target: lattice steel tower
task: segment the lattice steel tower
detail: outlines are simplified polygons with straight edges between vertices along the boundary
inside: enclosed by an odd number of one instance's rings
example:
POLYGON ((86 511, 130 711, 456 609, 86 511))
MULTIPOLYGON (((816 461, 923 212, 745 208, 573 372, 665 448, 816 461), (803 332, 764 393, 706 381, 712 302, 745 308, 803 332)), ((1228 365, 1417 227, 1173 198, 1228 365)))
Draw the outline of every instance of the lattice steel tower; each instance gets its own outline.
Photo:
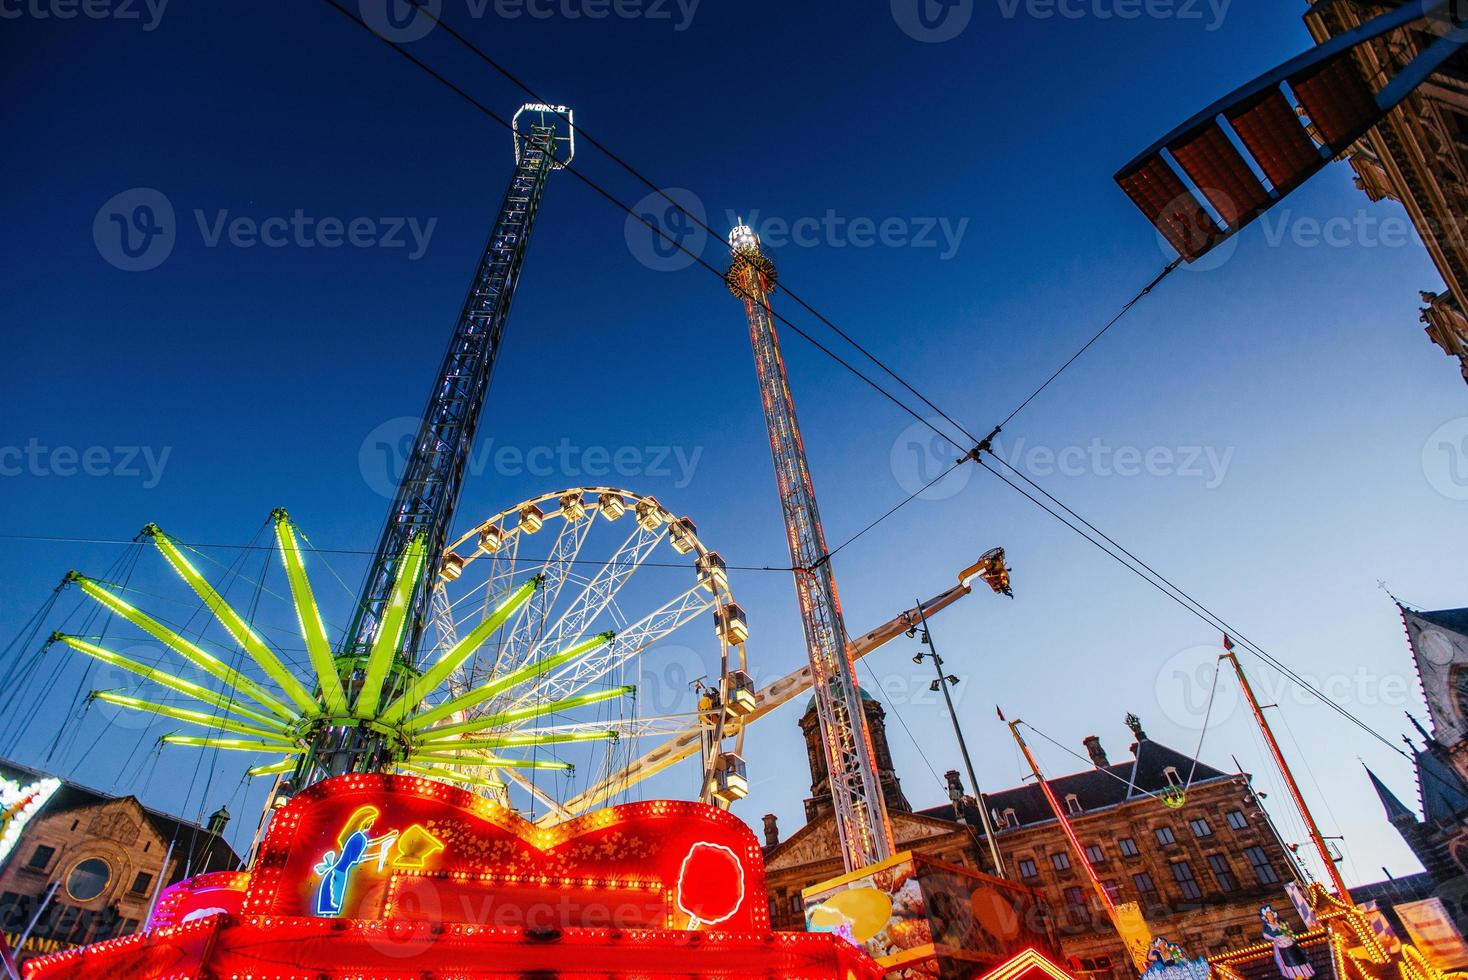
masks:
POLYGON ((769 302, 777 278, 774 264, 761 250, 758 234, 741 222, 729 235, 733 258, 725 282, 745 306, 785 524, 813 680, 814 695, 829 769, 832 798, 846 869, 852 871, 883 860, 893 852, 893 842, 855 672, 799 426, 769 302))
MULTIPOLYGON (((360 661, 351 679, 360 684, 364 657, 373 643, 387 611, 398 570, 415 538, 424 537, 423 568, 411 597, 399 649, 385 692, 390 695, 414 674, 430 604, 494 366, 548 175, 569 163, 575 150, 571 111, 564 107, 533 104, 522 107, 513 118, 515 169, 466 296, 440 370, 436 378, 363 586, 341 656, 360 661)), ((375 769, 382 742, 365 727, 332 728, 326 741, 302 761, 302 783, 341 772, 375 769)))

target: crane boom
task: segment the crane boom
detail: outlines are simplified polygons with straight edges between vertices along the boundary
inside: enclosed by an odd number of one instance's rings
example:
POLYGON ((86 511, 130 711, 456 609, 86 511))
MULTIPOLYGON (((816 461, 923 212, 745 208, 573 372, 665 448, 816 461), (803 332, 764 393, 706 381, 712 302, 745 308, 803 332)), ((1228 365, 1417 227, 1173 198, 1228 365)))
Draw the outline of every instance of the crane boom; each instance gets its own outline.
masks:
MULTIPOLYGON (((623 769, 561 805, 572 815, 591 809, 624 790, 629 783, 647 779, 699 753, 704 726, 695 721, 650 752, 632 761, 623 769)), ((961 583, 922 603, 921 611, 916 607, 910 608, 851 642, 852 658, 860 659, 921 622, 923 614, 930 617, 971 592, 970 586, 965 582, 961 583)), ((811 690, 813 682, 812 668, 808 664, 756 691, 754 709, 738 719, 737 725, 742 728, 811 690)), ((548 814, 543 822, 556 823, 564 815, 548 814)), ((726 729, 726 734, 733 736, 737 731, 726 729)))
POLYGON ((801 613, 823 745, 827 759, 835 817, 847 872, 882 861, 893 852, 893 840, 855 672, 853 653, 844 624, 818 507, 769 301, 777 277, 774 263, 762 252, 757 234, 741 222, 729 235, 733 259, 725 280, 731 291, 744 302, 801 613))

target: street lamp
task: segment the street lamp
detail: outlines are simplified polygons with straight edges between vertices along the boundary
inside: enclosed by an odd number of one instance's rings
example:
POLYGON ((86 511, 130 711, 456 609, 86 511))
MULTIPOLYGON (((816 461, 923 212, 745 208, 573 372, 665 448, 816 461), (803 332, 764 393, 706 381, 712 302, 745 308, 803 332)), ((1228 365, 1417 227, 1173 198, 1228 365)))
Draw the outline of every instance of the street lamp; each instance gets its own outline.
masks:
MULTIPOLYGON (((971 786, 974 790, 981 821, 996 872, 1001 877, 1007 877, 992 825, 951 696, 950 687, 959 683, 961 678, 943 671, 944 662, 937 652, 931 637, 925 614, 919 601, 917 608, 921 620, 907 631, 910 638, 921 628, 921 641, 928 649, 915 654, 912 659, 915 664, 921 664, 925 658, 930 658, 935 666, 936 679, 929 684, 930 691, 943 693, 971 786)), ((960 577, 961 583, 968 588, 976 578, 981 578, 994 593, 1013 597, 1010 578, 1003 548, 994 548, 984 554, 977 563, 964 571, 960 577)), ((961 808, 961 799, 957 803, 961 808)))

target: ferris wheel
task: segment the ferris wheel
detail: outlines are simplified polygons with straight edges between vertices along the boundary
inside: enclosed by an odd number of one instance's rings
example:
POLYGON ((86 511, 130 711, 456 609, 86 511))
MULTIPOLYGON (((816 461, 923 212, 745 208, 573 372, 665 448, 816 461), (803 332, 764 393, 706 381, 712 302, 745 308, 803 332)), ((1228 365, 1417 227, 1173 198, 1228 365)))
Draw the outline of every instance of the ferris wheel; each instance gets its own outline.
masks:
POLYGON ((518 787, 546 808, 546 819, 565 819, 589 807, 579 791, 591 781, 620 783, 627 789, 643 776, 622 770, 619 762, 686 733, 692 720, 699 727, 702 763, 698 792, 702 800, 726 805, 746 794, 747 782, 742 756, 743 726, 731 724, 753 707, 753 689, 746 658, 747 620, 730 589, 725 560, 703 544, 690 517, 675 517, 653 497, 613 487, 579 487, 540 495, 488 517, 449 545, 432 599, 432 643, 452 649, 534 580, 540 583, 497 631, 448 681, 450 697, 502 686, 500 692, 457 713, 455 725, 470 744, 488 738, 554 751, 553 765, 584 768, 588 780, 539 783, 522 768, 480 767, 484 777, 518 787), (586 718, 588 708, 633 694, 650 670, 658 672, 656 705, 639 699, 638 711, 610 711, 586 718), (589 652, 547 669, 538 667, 557 652, 589 646, 589 652), (625 751, 603 751, 601 760, 575 747, 601 742, 625 751), (504 678, 522 679, 504 688, 504 678))
POLYGON ((741 720, 755 709, 755 691, 746 666, 746 616, 732 595, 723 558, 703 544, 690 517, 676 517, 653 497, 611 487, 579 487, 541 495, 486 518, 444 550, 436 581, 424 583, 425 537, 417 534, 401 554, 385 615, 364 654, 329 644, 296 527, 284 511, 274 511, 276 546, 309 664, 293 662, 199 570, 196 550, 151 524, 143 532, 217 622, 220 637, 185 631, 134 606, 128 587, 72 572, 67 577, 85 596, 172 652, 193 681, 162 661, 147 664, 102 645, 101 638, 54 633, 51 640, 139 679, 129 690, 92 691, 92 699, 203 729, 205 734, 171 733, 161 743, 272 756, 249 768, 248 775, 288 777, 347 754, 370 737, 369 769, 395 771, 459 783, 548 824, 569 818, 646 778, 647 770, 627 763, 664 743, 684 757, 695 740, 701 764, 686 793, 723 807, 747 795, 741 720), (430 628, 415 663, 400 661, 408 608, 419 587, 430 589, 430 628), (651 707, 636 695, 647 681, 658 695, 651 707), (668 671, 667 650, 682 673, 668 671))

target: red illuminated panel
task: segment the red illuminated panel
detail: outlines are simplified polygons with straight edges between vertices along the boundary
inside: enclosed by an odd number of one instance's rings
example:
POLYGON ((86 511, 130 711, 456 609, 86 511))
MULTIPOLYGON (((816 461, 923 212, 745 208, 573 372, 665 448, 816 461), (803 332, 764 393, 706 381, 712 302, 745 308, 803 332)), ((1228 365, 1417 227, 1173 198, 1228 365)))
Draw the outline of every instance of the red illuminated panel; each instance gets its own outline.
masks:
POLYGON ((147 925, 150 930, 178 925, 217 912, 237 914, 241 911, 250 876, 244 872, 211 872, 186 879, 166 888, 161 894, 147 925))
POLYGON ((1291 188, 1320 168, 1323 163, 1322 157, 1293 108, 1278 88, 1273 88, 1252 103, 1246 102, 1230 111, 1229 121, 1243 142, 1277 190, 1291 188))
POLYGON ((1290 85, 1321 136, 1334 152, 1342 152, 1362 128, 1380 114, 1375 99, 1351 54, 1342 54, 1308 75, 1289 80, 1290 85))
POLYGON ((655 931, 580 929, 541 933, 465 925, 248 916, 237 922, 220 917, 37 958, 26 963, 26 980, 148 980, 206 976, 250 978, 254 980, 359 980, 364 977, 392 980, 426 977, 487 978, 552 975, 561 980, 643 980, 650 976, 715 976, 733 979, 778 977, 811 980, 877 980, 883 973, 869 957, 837 936, 800 933, 655 931))
POLYGON ((1175 159, 1228 225, 1235 225, 1267 204, 1269 200, 1268 192, 1219 125, 1215 122, 1193 136, 1170 147, 1175 159))
POLYGON ((1117 176, 1117 182, 1137 206, 1179 254, 1190 260, 1198 258, 1209 250, 1224 234, 1159 153, 1131 170, 1117 176))
POLYGON ((567 887, 538 878, 495 875, 439 874, 395 874, 387 886, 386 918, 397 921, 453 922, 535 930, 575 928, 666 929, 673 927, 673 892, 655 883, 638 884, 600 880, 575 880, 567 887))
POLYGON ((524 897, 523 884, 575 895, 575 906, 622 904, 627 893, 647 890, 672 897, 672 915, 656 925, 678 928, 768 929, 760 845, 745 824, 725 811, 695 803, 664 801, 630 804, 588 814, 552 828, 542 828, 483 798, 433 780, 376 774, 342 776, 313 785, 275 814, 259 853, 243 907, 243 913, 376 920, 394 915, 388 901, 395 876, 418 876, 417 897, 431 882, 452 921, 471 921, 474 907, 524 897), (470 912, 459 910, 465 898, 472 898, 470 912))

